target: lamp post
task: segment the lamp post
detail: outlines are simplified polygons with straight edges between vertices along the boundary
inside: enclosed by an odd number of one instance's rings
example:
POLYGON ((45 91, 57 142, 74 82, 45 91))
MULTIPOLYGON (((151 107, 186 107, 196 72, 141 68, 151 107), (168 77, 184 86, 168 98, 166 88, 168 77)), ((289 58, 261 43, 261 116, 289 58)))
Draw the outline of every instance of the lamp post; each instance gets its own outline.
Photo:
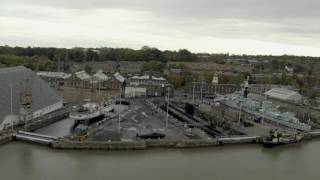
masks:
POLYGON ((239 117, 238 122, 239 120, 239 125, 241 123, 241 119, 242 107, 242 100, 240 100, 240 104, 239 117))
POLYGON ((195 85, 195 81, 193 81, 193 85, 192 98, 193 104, 194 102, 194 100, 195 96, 194 98, 195 85))
POLYGON ((165 124, 166 128, 168 128, 168 124, 169 112, 169 105, 170 91, 170 87, 167 87, 167 105, 166 120, 166 126, 165 124))
POLYGON ((10 86, 10 103, 11 101, 10 105, 11 117, 11 124, 12 122, 11 127, 13 131, 14 122, 12 121, 14 121, 13 116, 13 89, 11 84, 10 86))
POLYGON ((201 98, 200 99, 202 104, 203 100, 203 79, 201 82, 201 89, 200 94, 201 92, 201 98))
POLYGON ((121 102, 122 88, 120 85, 120 93, 119 98, 118 113, 118 131, 120 134, 121 130, 121 115, 120 110, 121 102))

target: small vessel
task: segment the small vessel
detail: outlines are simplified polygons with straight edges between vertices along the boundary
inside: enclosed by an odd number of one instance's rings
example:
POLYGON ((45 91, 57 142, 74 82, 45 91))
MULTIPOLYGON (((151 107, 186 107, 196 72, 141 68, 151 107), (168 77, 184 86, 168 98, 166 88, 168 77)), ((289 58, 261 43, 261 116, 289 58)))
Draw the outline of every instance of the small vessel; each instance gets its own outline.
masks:
POLYGON ((105 103, 101 105, 100 105, 96 103, 85 103, 75 112, 70 114, 69 117, 75 120, 75 123, 74 128, 78 126, 80 124, 89 125, 95 122, 104 118, 106 113, 107 113, 113 110, 113 106, 114 105, 105 103))
POLYGON ((292 136, 286 137, 282 137, 282 134, 277 132, 277 130, 270 132, 270 137, 266 138, 263 142, 263 146, 269 148, 271 148, 279 146, 294 144, 296 144, 302 141, 302 135, 296 134, 292 136))
POLYGON ((270 141, 268 140, 263 142, 263 146, 267 148, 271 148, 279 146, 294 144, 301 142, 294 139, 282 139, 278 141, 276 140, 277 141, 270 140, 270 141))

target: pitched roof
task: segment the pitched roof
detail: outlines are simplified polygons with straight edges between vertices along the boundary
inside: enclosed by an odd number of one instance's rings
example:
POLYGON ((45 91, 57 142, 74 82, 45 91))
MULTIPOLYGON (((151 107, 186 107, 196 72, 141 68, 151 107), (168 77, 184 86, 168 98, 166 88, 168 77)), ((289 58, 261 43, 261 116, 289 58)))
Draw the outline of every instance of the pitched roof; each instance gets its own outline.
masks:
POLYGON ((166 79, 164 77, 160 77, 152 76, 152 80, 166 81, 166 79))
POLYGON ((75 73, 76 77, 77 77, 82 80, 91 80, 91 76, 87 73, 84 71, 80 71, 75 73))
POLYGON ((98 80, 101 81, 105 81, 110 79, 110 77, 105 74, 102 70, 100 70, 94 74, 93 77, 94 77, 98 80))
POLYGON ((150 78, 149 75, 145 75, 141 76, 134 76, 130 78, 132 79, 145 80, 149 79, 150 78))
POLYGON ((283 88, 272 88, 272 89, 266 92, 265 94, 274 98, 286 100, 290 100, 291 97, 295 96, 299 96, 300 99, 301 95, 298 92, 291 90, 283 88))
POLYGON ((42 72, 37 72, 37 75, 40 76, 47 77, 56 78, 67 79, 71 77, 71 74, 69 74, 62 72, 52 72, 40 71, 42 72))
POLYGON ((125 81, 125 78, 118 72, 117 71, 114 75, 114 76, 118 81, 123 82, 125 81))
POLYGON ((56 103, 62 100, 62 98, 56 94, 54 90, 50 88, 48 84, 45 82, 31 70, 21 66, 16 67, 8 68, 0 68, 0 108, 0 124, 4 119, 5 117, 11 113, 11 86, 12 88, 12 97, 13 99, 12 104, 13 110, 13 114, 17 115, 20 114, 20 95, 23 91, 27 91, 31 92, 33 101, 31 109, 33 112, 56 103))
POLYGON ((144 75, 140 76, 134 76, 129 79, 136 80, 150 80, 148 79, 162 81, 166 81, 166 79, 162 77, 151 76, 150 78, 150 75, 144 75))

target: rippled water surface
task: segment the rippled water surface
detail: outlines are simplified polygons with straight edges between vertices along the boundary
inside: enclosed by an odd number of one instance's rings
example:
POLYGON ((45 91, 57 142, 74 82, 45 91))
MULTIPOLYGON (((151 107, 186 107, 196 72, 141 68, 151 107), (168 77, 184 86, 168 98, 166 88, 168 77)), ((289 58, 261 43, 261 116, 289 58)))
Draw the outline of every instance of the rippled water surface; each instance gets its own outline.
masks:
POLYGON ((0 169, 1 179, 15 179, 34 180, 57 179, 75 179, 79 180, 98 179, 125 179, 136 180, 153 179, 157 180, 170 179, 192 180, 197 179, 215 179, 219 180, 226 179, 259 180, 274 180, 278 179, 285 180, 302 180, 319 179, 320 175, 320 141, 314 140, 301 145, 294 146, 287 148, 269 149, 265 149, 258 145, 232 146, 217 147, 215 148, 175 150, 163 150, 159 149, 142 151, 127 151, 117 152, 93 151, 53 150, 47 147, 17 142, 10 143, 0 147, 0 169))

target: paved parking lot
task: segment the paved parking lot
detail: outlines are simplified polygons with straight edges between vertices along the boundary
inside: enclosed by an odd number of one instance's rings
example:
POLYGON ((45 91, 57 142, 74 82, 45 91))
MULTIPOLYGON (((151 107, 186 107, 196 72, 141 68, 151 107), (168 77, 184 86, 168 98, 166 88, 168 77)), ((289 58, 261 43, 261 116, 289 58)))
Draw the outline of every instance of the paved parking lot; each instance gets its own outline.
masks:
POLYGON ((168 121, 168 125, 166 128, 166 112, 162 110, 155 105, 148 99, 136 99, 134 100, 129 100, 130 105, 115 105, 114 112, 109 114, 109 118, 90 128, 93 130, 98 130, 89 138, 96 138, 99 140, 115 140, 130 141, 140 139, 135 136, 138 134, 149 134, 155 132, 162 133, 166 135, 165 139, 188 139, 190 138, 186 135, 190 128, 185 127, 183 123, 170 116, 169 115, 168 121), (118 130, 119 124, 119 109, 120 111, 120 128, 120 134, 118 130))

